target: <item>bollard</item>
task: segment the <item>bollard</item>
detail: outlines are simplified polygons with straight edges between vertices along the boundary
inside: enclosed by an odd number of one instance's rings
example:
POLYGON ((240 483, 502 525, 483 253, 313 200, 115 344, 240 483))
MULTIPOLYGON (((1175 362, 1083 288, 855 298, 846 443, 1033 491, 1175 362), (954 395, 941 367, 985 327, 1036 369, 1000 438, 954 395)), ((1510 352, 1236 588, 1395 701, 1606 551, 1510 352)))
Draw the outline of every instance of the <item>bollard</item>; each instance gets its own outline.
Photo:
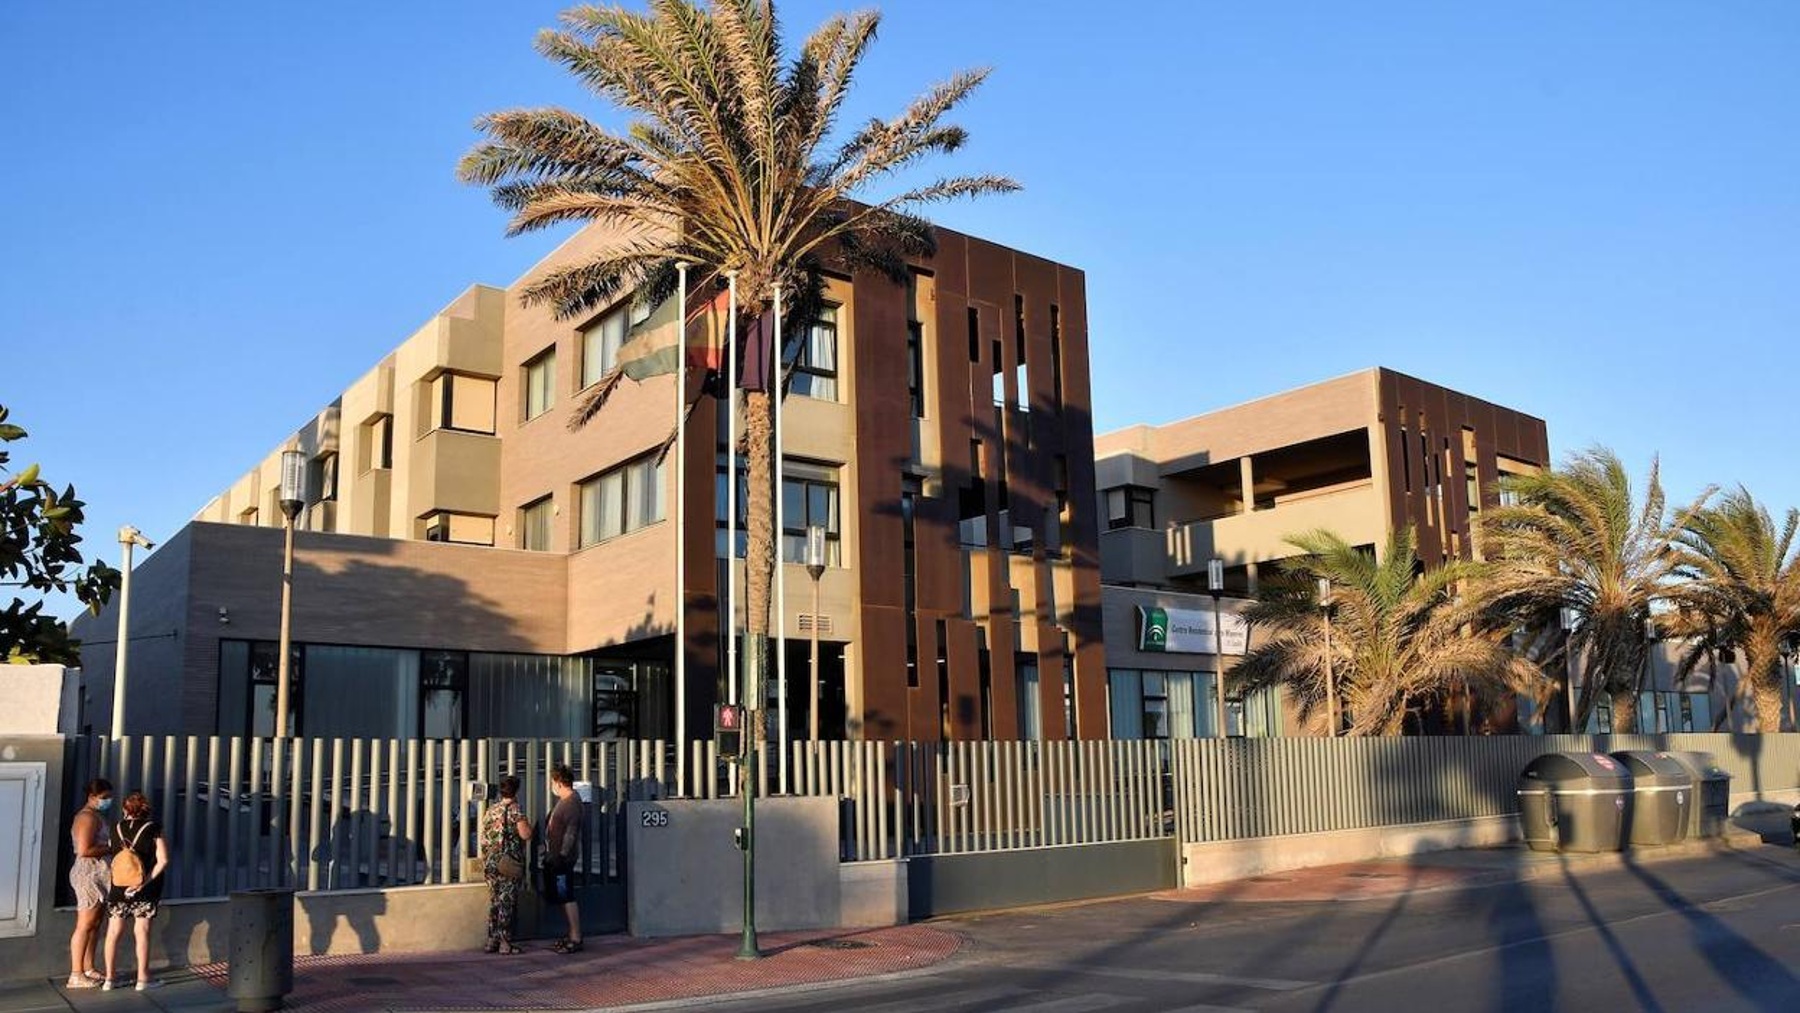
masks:
POLYGON ((265 1013, 282 1008, 284 998, 293 988, 293 909, 294 893, 292 889, 269 888, 230 892, 229 898, 230 922, 228 996, 234 999, 238 1013, 265 1013))

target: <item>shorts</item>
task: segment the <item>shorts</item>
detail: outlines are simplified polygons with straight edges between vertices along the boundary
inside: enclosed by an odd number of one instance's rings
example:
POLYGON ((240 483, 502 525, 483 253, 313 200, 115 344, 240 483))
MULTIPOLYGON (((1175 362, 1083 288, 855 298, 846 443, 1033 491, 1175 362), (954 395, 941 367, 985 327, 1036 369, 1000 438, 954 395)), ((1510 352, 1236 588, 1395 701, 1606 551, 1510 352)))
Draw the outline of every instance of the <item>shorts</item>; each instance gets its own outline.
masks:
POLYGON ((73 890, 78 911, 103 907, 110 884, 110 875, 106 862, 97 858, 76 858, 69 873, 69 881, 73 890))
POLYGON ((545 904, 556 905, 575 903, 573 869, 568 867, 545 866, 542 871, 542 896, 545 904))

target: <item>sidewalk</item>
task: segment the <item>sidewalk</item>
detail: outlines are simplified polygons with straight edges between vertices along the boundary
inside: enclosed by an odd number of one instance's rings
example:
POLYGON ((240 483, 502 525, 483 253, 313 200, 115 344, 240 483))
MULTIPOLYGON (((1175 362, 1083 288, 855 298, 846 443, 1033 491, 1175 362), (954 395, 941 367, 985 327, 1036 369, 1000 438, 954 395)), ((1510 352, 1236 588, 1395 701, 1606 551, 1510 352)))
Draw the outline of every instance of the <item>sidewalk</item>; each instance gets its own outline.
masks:
POLYGON ((1241 880, 1160 892, 1151 896, 1161 900, 1198 903, 1352 902, 1398 895, 1472 888, 1560 875, 1570 871, 1615 867, 1778 846, 1792 840, 1785 830, 1786 809, 1737 818, 1724 837, 1628 851, 1591 854, 1533 851, 1518 843, 1500 847, 1432 852, 1339 865, 1280 871, 1241 880))
MULTIPOLYGON (((961 942, 954 934, 920 924, 873 930, 763 933, 758 939, 765 957, 754 961, 736 960, 739 936, 707 936, 645 941, 622 936, 589 937, 583 952, 565 956, 550 952, 547 942, 528 942, 526 954, 503 956, 475 953, 383 954, 296 958, 295 987, 284 1008, 302 1013, 347 1013, 372 1010, 581 1010, 663 1003, 892 974, 930 966, 953 956, 961 942)), ((166 987, 151 992, 84 990, 66 992, 49 983, 0 990, 0 1013, 91 1011, 225 1011, 235 1007, 225 993, 227 968, 214 963, 169 974, 166 987)))

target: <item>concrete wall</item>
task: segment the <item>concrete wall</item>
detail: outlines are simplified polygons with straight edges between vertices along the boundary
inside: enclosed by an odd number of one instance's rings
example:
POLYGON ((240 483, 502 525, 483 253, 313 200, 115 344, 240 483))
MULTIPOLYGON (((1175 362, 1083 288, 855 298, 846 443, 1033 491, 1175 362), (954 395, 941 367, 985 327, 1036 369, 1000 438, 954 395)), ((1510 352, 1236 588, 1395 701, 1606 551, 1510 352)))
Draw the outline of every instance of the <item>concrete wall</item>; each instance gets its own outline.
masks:
POLYGON ((1171 888, 1177 885, 1177 845, 1172 838, 1151 840, 950 855, 914 856, 907 861, 910 917, 914 920, 955 913, 1131 894, 1171 888))
MULTIPOLYGON (((330 893, 299 893, 295 898, 293 947, 296 955, 429 952, 477 949, 486 937, 487 887, 476 884, 330 893)), ((229 953, 230 915, 228 901, 220 899, 165 902, 153 924, 151 963, 153 968, 189 966, 224 961, 229 953)), ((64 976, 68 973, 68 941, 76 919, 74 909, 44 907, 37 936, 23 940, 0 939, 0 983, 64 976)), ((121 960, 131 963, 128 944, 121 960)))
MULTIPOLYGON (((736 799, 629 802, 626 813, 628 923, 634 937, 734 932, 741 929, 743 916, 742 854, 734 845, 734 830, 742 824, 742 804, 736 799)), ((836 927, 841 921, 838 851, 839 804, 835 798, 770 798, 757 803, 755 904, 758 928, 770 930, 836 927)))
POLYGON ((65 689, 76 673, 59 665, 14 665, 0 664, 0 701, 6 702, 0 709, 0 735, 55 735, 64 732, 65 689))

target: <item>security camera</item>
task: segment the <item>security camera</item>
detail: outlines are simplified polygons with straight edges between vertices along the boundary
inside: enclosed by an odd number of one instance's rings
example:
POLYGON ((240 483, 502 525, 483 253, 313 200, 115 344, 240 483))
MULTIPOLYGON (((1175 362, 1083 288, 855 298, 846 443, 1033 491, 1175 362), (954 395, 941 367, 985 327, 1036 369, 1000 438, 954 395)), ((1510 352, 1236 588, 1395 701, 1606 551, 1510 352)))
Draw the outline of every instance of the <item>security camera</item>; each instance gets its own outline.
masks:
POLYGON ((119 528, 118 539, 121 545, 135 545, 151 551, 154 547, 154 542, 144 536, 141 531, 133 526, 126 525, 119 528))

